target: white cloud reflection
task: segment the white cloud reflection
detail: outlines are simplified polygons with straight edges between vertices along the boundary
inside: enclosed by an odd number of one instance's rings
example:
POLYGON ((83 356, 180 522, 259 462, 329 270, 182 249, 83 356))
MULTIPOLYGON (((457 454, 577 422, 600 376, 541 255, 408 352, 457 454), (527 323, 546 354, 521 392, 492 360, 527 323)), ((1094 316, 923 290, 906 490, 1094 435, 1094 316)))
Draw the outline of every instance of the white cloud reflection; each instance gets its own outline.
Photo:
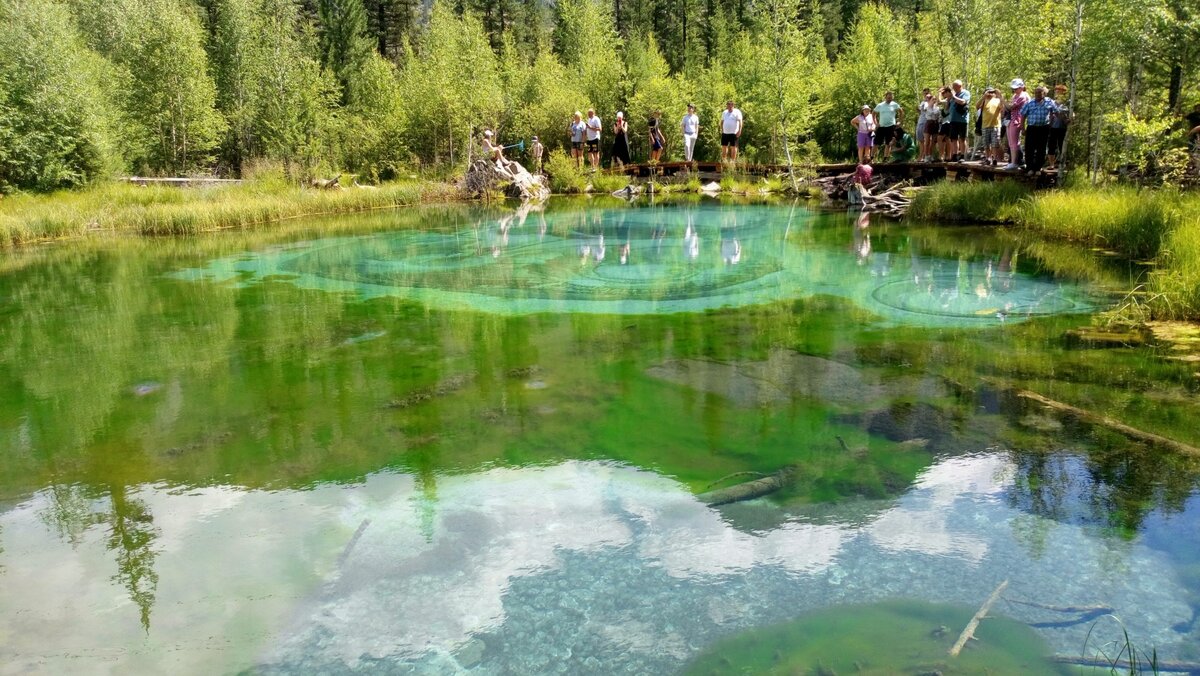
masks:
MULTIPOLYGON (((518 578, 560 569, 566 553, 618 552, 677 579, 710 582, 717 591, 722 581, 766 566, 786 572, 800 584, 822 585, 821 577, 856 542, 880 554, 911 553, 956 558, 971 567, 983 564, 997 539, 1012 540, 1009 530, 954 517, 966 507, 988 504, 1001 518, 1014 512, 996 499, 1011 478, 1012 467, 1002 455, 994 454, 942 460, 923 473, 912 490, 879 515, 860 522, 818 524, 796 519, 766 531, 749 533, 735 529, 676 482, 648 471, 596 462, 568 462, 548 467, 502 468, 417 482, 412 476, 381 473, 356 486, 325 486, 309 491, 248 491, 218 487, 186 492, 147 487, 135 493, 155 517, 158 584, 149 633, 142 632, 134 605, 114 578, 115 566, 102 525, 89 528, 75 547, 62 542, 42 521, 51 499, 45 492, 1 514, 0 673, 208 673, 243 669, 258 664, 294 664, 298 656, 317 654, 321 663, 354 666, 369 658, 410 658, 429 653, 448 655, 507 622, 505 596, 518 578), (364 519, 370 522, 339 568, 343 548, 364 519)), ((685 655, 689 641, 678 629, 660 630, 631 617, 590 617, 595 635, 631 650, 685 655)), ((708 614, 714 625, 729 621, 737 610, 717 604, 708 614)))

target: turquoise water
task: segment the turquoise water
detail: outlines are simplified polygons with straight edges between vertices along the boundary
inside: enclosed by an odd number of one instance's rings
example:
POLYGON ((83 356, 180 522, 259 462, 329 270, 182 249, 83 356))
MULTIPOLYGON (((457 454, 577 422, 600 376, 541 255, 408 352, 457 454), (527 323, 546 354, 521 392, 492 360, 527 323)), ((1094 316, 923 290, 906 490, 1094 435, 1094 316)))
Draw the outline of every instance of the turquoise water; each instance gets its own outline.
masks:
POLYGON ((843 297, 886 320, 921 325, 986 325, 1057 313, 1088 312, 1101 302, 1073 284, 1015 271, 1011 257, 949 260, 912 251, 904 257, 872 250, 869 214, 856 215, 848 248, 803 242, 823 215, 797 207, 708 205, 657 209, 618 208, 544 214, 524 212, 463 227, 447 227, 323 239, 216 260, 202 269, 183 271, 181 278, 252 283, 266 278, 285 279, 305 288, 352 292, 363 298, 391 296, 415 300, 433 307, 505 314, 551 313, 636 314, 695 312, 825 295, 843 297))
POLYGON ((1110 607, 1137 644, 1168 659, 1200 660, 1200 465, 1055 416, 1007 394, 1006 387, 1022 387, 1197 446, 1197 367, 1154 347, 1093 350, 1064 340, 1139 272, 1128 264, 998 231, 874 222, 794 205, 629 205, 562 201, 540 212, 451 206, 305 223, 274 233, 86 242, 22 251, 0 262, 0 673, 675 673, 724 638, 830 609, 903 599, 974 609, 1005 578, 1011 586, 996 611, 1032 626, 1049 653, 1070 655, 1121 637, 1121 624, 1019 604, 1110 607), (768 497, 712 509, 697 493, 794 467, 796 483, 768 497))

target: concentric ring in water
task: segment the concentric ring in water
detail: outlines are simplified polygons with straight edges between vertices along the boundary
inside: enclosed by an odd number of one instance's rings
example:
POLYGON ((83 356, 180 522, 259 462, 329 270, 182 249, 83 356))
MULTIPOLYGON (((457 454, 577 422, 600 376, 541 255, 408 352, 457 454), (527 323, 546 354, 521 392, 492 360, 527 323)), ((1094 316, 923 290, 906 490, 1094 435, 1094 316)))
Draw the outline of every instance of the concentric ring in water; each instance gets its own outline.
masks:
POLYGON ((217 260, 201 269, 180 272, 183 278, 253 283, 266 279, 286 279, 301 287, 359 294, 365 298, 388 296, 408 298, 438 309, 514 314, 553 312, 609 314, 646 314, 696 312, 803 298, 818 294, 841 296, 889 321, 922 325, 984 325, 1042 315, 1089 311, 1096 307, 1096 296, 1085 288, 1015 271, 1001 259, 955 260, 871 251, 871 229, 860 224, 834 223, 846 246, 831 246, 828 239, 797 236, 816 227, 817 213, 800 208, 693 205, 663 208, 633 208, 547 213, 524 211, 450 230, 443 227, 321 239, 217 260))

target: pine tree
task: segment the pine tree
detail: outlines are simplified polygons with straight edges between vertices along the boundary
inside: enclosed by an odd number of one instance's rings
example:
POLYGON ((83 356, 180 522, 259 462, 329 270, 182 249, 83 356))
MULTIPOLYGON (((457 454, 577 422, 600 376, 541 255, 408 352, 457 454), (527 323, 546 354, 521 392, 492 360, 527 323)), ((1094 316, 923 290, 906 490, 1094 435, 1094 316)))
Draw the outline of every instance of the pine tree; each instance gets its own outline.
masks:
POLYGON ((350 98, 355 76, 362 68, 374 50, 374 45, 367 32, 367 17, 362 0, 319 0, 318 5, 320 32, 320 47, 323 65, 332 72, 342 88, 342 100, 345 104, 350 98))

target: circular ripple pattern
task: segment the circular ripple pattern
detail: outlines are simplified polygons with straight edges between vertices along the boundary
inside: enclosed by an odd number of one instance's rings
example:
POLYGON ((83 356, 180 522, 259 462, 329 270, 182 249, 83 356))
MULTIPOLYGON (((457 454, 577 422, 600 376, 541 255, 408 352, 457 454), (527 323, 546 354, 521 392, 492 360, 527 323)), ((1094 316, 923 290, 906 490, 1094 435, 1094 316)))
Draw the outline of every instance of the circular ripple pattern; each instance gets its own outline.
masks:
POLYGON ((524 211, 450 230, 437 227, 352 237, 330 238, 217 260, 202 269, 179 273, 190 279, 236 280, 244 284, 266 279, 287 280, 301 287, 356 293, 363 297, 400 296, 441 308, 508 314, 547 312, 634 314, 693 312, 801 298, 817 294, 841 296, 891 321, 930 325, 987 325, 1002 320, 1094 309, 1094 300, 1081 288, 1014 272, 994 259, 951 260, 871 251, 871 230, 842 221, 821 225, 817 214, 803 209, 756 206, 685 207, 578 210, 546 214, 524 211))

